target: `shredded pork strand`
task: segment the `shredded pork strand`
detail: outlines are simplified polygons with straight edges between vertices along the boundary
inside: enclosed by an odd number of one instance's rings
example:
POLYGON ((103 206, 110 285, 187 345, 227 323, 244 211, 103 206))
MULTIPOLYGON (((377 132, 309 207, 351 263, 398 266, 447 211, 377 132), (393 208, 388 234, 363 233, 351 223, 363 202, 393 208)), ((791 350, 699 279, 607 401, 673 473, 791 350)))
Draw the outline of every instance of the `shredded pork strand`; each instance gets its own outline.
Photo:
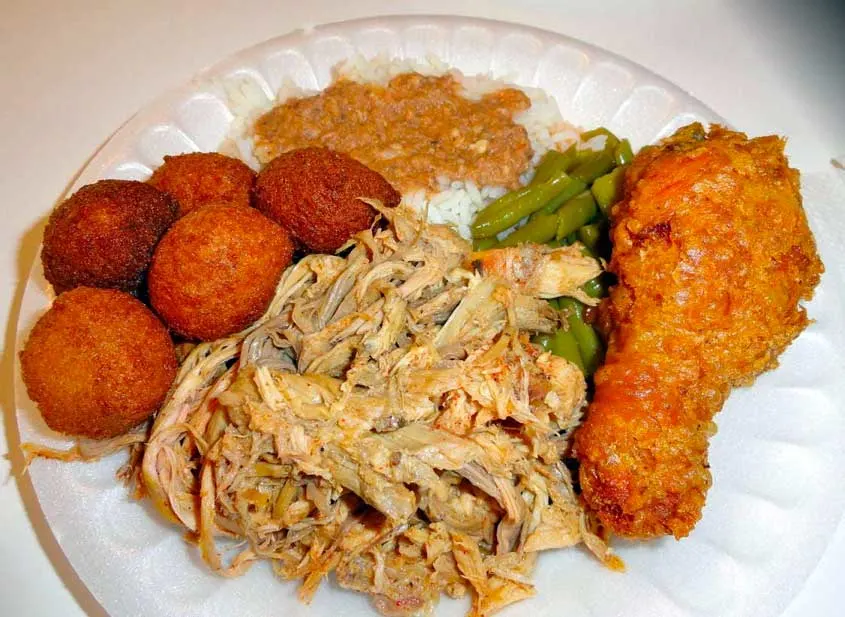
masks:
POLYGON ((546 251, 521 261, 521 268, 573 269, 543 280, 560 280, 561 289, 536 289, 506 275, 510 267, 493 267, 497 258, 514 264, 514 253, 482 256, 487 270, 476 271, 470 245, 448 227, 427 225, 405 208, 388 210, 375 203, 387 225, 359 234, 346 248, 346 256, 309 255, 285 271, 268 314, 241 335, 195 347, 184 362, 176 386, 155 421, 140 468, 147 493, 162 514, 195 533, 204 560, 221 576, 239 576, 258 559, 270 560, 278 577, 302 580, 300 599, 309 601, 323 578, 333 571, 340 586, 371 594, 375 608, 386 615, 416 615, 431 609, 441 592, 453 597, 471 594, 473 616, 488 615, 535 592, 530 580, 537 551, 583 544, 608 565, 615 559, 603 541, 588 528, 561 455, 586 403, 584 375, 573 365, 530 344, 529 336, 559 327, 558 316, 541 297, 566 293, 582 278, 595 275, 570 250, 546 251))

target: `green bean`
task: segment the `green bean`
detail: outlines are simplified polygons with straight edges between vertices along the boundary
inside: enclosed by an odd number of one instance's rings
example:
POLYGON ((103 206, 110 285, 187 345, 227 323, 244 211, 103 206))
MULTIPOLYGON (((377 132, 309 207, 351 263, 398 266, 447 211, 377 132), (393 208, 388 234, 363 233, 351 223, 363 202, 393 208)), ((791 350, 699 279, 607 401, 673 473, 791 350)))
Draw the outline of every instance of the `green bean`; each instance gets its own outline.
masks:
POLYGON ((615 159, 612 151, 603 150, 592 155, 576 166, 570 173, 571 178, 590 184, 598 178, 610 172, 615 166, 615 159))
POLYGON ((558 218, 558 226, 555 237, 561 239, 575 232, 581 227, 589 222, 595 217, 598 212, 595 201, 592 195, 589 191, 584 191, 576 197, 563 204, 557 214, 558 218))
POLYGON ((561 242, 559 240, 553 239, 546 243, 547 246, 551 248, 558 248, 562 246, 561 242))
POLYGON ((572 146, 563 152, 552 150, 547 151, 543 156, 537 166, 533 177, 529 184, 534 185, 547 181, 561 172, 566 172, 576 162, 577 152, 575 146, 572 146))
POLYGON ((628 139, 622 139, 614 149, 614 154, 617 165, 625 165, 631 162, 633 158, 633 151, 630 143, 628 139))
POLYGON ((560 240, 562 246, 569 246, 573 244, 577 240, 577 236, 575 232, 573 232, 560 240))
POLYGON ((476 251, 484 251, 494 247, 493 246, 498 242, 495 236, 492 237, 477 239, 473 240, 473 249, 476 251))
POLYGON ((539 334, 532 337, 531 341, 545 351, 549 351, 551 346, 551 342, 553 337, 551 334, 539 334))
POLYGON ((582 142, 586 142, 593 138, 601 135, 606 137, 605 144, 603 150, 608 151, 613 151, 620 142, 617 136, 604 127, 599 127, 582 133, 580 137, 582 142))
POLYGON ((571 298, 559 298, 559 304, 564 314, 570 331, 577 342, 585 370, 585 375, 592 375, 598 367, 603 358, 603 347, 602 342, 595 329, 583 321, 583 304, 571 298))
MULTIPOLYGON (((597 258, 594 252, 588 247, 582 244, 581 251, 582 256, 588 257, 592 259, 597 259, 597 258)), ((577 238, 577 233, 576 236, 577 238)))
POLYGON ((509 228, 522 219, 543 207, 548 201, 564 189, 572 180, 562 172, 546 182, 535 185, 531 185, 507 194, 490 204, 478 214, 471 226, 473 238, 484 238, 491 237, 509 228))
POLYGON ((571 182, 559 193, 554 197, 542 208, 530 216, 536 217, 542 214, 554 214, 562 205, 587 189, 587 184, 579 180, 571 180, 571 182))
POLYGON ((556 310, 558 310, 561 308, 560 303, 558 298, 549 298, 551 299, 547 299, 547 303, 551 306, 556 310))
POLYGON ((610 207, 621 199, 625 174, 625 167, 617 167, 610 172, 600 177, 594 181, 591 190, 599 207, 604 215, 608 217, 610 207))
POLYGON ((577 342, 574 336, 570 331, 560 328, 553 334, 550 344, 549 351, 554 354, 568 360, 577 366, 583 373, 585 369, 583 361, 581 357, 577 342))
POLYGON ((502 247, 510 247, 528 243, 543 244, 555 238, 555 234, 558 226, 558 216, 554 214, 550 215, 544 215, 529 222, 512 232, 497 244, 497 248, 502 247))
POLYGON ((592 251, 595 252, 604 232, 605 224, 602 222, 598 222, 582 226, 578 231, 578 238, 584 245, 592 251))
POLYGON ((581 290, 588 296, 592 298, 601 298, 607 296, 607 285, 602 279, 602 275, 600 275, 588 281, 581 286, 581 290))

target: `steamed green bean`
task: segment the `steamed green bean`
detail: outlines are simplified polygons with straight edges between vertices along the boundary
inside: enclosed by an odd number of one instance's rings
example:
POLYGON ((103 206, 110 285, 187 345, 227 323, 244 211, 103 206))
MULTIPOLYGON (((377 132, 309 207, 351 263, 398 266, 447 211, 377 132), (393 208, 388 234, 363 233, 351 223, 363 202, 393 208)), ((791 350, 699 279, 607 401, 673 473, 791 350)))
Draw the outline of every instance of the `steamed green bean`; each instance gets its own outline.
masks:
POLYGON ((582 226, 578 231, 578 239, 588 248, 593 252, 595 252, 604 231, 605 226, 602 222, 598 222, 582 226))
POLYGON ((572 178, 589 184, 612 170, 615 166, 615 159, 612 151, 600 151, 588 157, 580 163, 571 171, 570 176, 572 178))
POLYGON ((567 322, 570 331, 578 344, 579 351, 584 365, 585 376, 592 375, 600 364, 603 356, 603 344, 595 329, 583 320, 583 304, 571 298, 560 298, 558 302, 567 322))
POLYGON ((471 226, 473 238, 483 238, 492 237, 509 228, 524 218, 538 210, 567 186, 572 180, 562 172, 545 182, 535 185, 531 185, 505 195, 492 203, 479 213, 471 226))
POLYGON ((568 360, 577 366, 583 372, 585 369, 583 361, 581 357, 577 342, 574 336, 570 331, 560 328, 554 334, 551 339, 550 344, 549 351, 554 354, 568 360))
POLYGON ((633 151, 630 143, 628 139, 623 139, 618 143, 614 149, 614 154, 617 165, 621 166, 630 163, 633 158, 633 151))
POLYGON ((561 172, 566 172, 576 162, 577 152, 574 146, 563 152, 552 150, 547 151, 543 156, 537 166, 530 185, 535 185, 547 181, 561 172))
POLYGON ((561 239, 568 236, 576 231, 595 217, 598 211, 595 200, 589 191, 584 191, 583 193, 563 204, 557 214, 558 220, 558 225, 555 237, 561 239))
POLYGON ((603 280, 601 275, 596 277, 585 283, 581 286, 581 290, 588 296, 592 298, 601 298, 607 296, 607 286, 603 280))
POLYGON ((535 217, 541 214, 553 214, 565 203, 582 192, 587 189, 587 184, 579 180, 572 179, 570 183, 559 193, 554 197, 544 206, 538 211, 530 216, 535 217))
POLYGON ((498 243, 496 247, 505 247, 516 246, 520 244, 530 243, 543 244, 554 239, 558 226, 558 217, 555 213, 551 215, 543 215, 534 219, 514 231, 498 243))
POLYGON ((492 236, 494 237, 475 239, 473 241, 473 249, 476 251, 482 251, 487 250, 494 247, 497 242, 496 236, 492 236))
POLYGON ((610 207, 621 199, 623 190, 625 167, 617 167, 610 172, 596 179, 592 184, 591 191, 599 207, 604 215, 608 215, 610 207))

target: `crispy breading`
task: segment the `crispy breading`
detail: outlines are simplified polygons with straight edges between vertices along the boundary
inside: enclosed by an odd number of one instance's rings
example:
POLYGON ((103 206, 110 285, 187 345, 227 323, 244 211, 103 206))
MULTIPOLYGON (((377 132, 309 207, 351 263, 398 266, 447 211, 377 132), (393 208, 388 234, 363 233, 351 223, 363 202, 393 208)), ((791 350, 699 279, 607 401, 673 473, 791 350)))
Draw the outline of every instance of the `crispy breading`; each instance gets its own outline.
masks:
POLYGON ((146 306, 128 294, 113 290, 80 287, 61 294, 35 325, 20 356, 23 379, 30 397, 38 406, 46 423, 54 430, 74 436, 101 439, 120 435, 146 419, 159 408, 175 377, 177 365, 174 347, 165 327, 146 306))
POLYGON ((148 282, 151 304, 172 330, 189 339, 212 340, 237 332, 259 318, 269 305, 282 272, 291 262, 294 244, 286 231, 252 208, 227 204, 211 204, 195 210, 179 220, 164 237, 155 251, 149 273, 148 282))
POLYGON ((44 235, 42 262, 45 276, 58 293, 80 286, 111 288, 134 292, 140 285, 157 243, 177 217, 177 206, 170 197, 153 187, 141 182, 121 180, 102 180, 83 187, 57 207, 50 216, 44 235))
POLYGON ((165 156, 163 164, 154 171, 148 183, 171 196, 177 201, 179 208, 179 216, 183 216, 198 207, 212 203, 224 202, 249 207, 255 174, 245 163, 237 159, 213 152, 195 152, 173 156, 165 156))
POLYGON ((789 168, 782 139, 772 136, 753 139, 716 125, 708 133, 698 124, 685 127, 658 146, 647 148, 637 155, 626 177, 625 198, 612 212, 613 255, 609 268, 620 280, 601 309, 604 323, 610 325, 607 361, 595 376, 595 397, 576 441, 584 499, 605 526, 618 535, 633 537, 687 536, 699 518, 711 480, 707 459, 707 441, 713 430, 712 418, 721 408, 732 386, 750 385, 758 374, 775 366, 779 355, 809 322, 799 302, 810 298, 823 270, 801 203, 798 171, 789 168))
POLYGON ((378 199, 384 206, 393 207, 399 203, 400 195, 381 175, 345 154, 324 148, 305 148, 284 153, 274 159, 259 173, 255 188, 255 204, 258 209, 291 232, 296 239, 311 251, 331 253, 337 250, 353 235, 368 228, 372 223, 376 212, 360 198, 378 199))

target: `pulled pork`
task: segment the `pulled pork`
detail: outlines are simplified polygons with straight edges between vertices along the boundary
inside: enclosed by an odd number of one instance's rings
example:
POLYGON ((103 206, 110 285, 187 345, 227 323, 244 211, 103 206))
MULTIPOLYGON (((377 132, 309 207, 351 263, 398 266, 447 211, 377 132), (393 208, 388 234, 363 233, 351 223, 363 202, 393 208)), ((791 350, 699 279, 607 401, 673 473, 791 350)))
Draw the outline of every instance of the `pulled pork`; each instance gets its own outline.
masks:
POLYGON ((241 575, 255 560, 267 559, 281 578, 303 580, 299 596, 307 603, 324 577, 333 571, 340 586, 370 594, 377 609, 385 615, 411 615, 427 611, 443 592, 453 597, 472 595, 472 615, 483 616, 535 593, 530 576, 538 551, 584 544, 604 562, 614 563, 606 545, 589 530, 562 457, 585 404, 585 379, 577 367, 530 344, 529 335, 557 329, 560 318, 541 297, 577 294, 578 286, 595 275, 597 266, 568 248, 543 251, 520 261, 511 250, 474 255, 468 243, 447 227, 427 225, 405 208, 386 210, 374 203, 388 224, 382 230, 362 232, 346 248, 347 255, 308 255, 285 272, 269 312, 246 333, 193 348, 183 365, 175 388, 156 420, 140 468, 147 494, 164 515, 194 532, 206 563, 225 576, 241 575), (519 281, 506 275, 517 261, 525 267, 568 270, 543 279, 542 290, 524 283, 531 275, 521 271, 519 281))

